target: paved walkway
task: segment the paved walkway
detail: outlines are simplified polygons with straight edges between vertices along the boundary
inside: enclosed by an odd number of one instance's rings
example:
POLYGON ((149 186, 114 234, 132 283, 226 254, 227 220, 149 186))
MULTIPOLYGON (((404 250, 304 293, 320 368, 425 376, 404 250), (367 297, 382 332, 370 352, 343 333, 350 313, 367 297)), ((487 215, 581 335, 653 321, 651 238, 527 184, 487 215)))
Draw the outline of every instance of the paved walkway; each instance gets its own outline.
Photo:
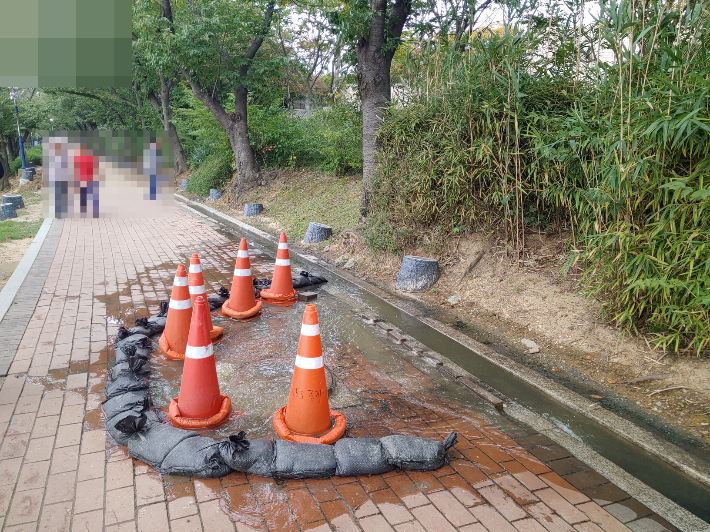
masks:
POLYGON ((110 354, 106 347, 122 318, 130 326, 135 318, 156 314, 160 301, 168 300, 176 263, 186 263, 191 253, 200 252, 209 291, 229 283, 236 246, 229 239, 182 210, 179 220, 71 220, 55 222, 34 268, 17 296, 20 303, 0 324, 0 337, 20 340, 8 355, 9 370, 0 390, 0 529, 4 531, 111 531, 182 532, 336 530, 342 531, 517 532, 569 531, 598 532, 675 530, 672 526, 546 438, 511 426, 501 428, 479 413, 455 407, 432 382, 427 397, 412 398, 398 381, 402 372, 411 378, 426 380, 426 376, 406 360, 394 367, 376 365, 354 352, 342 356, 334 373, 351 390, 371 390, 371 402, 345 411, 351 436, 381 436, 395 432, 440 438, 452 429, 461 433, 452 464, 432 473, 395 471, 381 476, 332 478, 328 480, 280 481, 235 473, 221 479, 204 480, 161 475, 107 440, 100 406, 110 354))

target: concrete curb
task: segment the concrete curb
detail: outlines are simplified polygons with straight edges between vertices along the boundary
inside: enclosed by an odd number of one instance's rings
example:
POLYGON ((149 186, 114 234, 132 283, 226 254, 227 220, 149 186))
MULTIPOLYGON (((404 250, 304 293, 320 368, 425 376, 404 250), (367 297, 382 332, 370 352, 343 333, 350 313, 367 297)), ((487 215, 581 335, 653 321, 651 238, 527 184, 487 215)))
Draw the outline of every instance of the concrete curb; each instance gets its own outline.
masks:
MULTIPOLYGON (((675 445, 658 439, 654 435, 586 398, 502 355, 447 325, 425 316, 421 312, 403 305, 392 296, 346 272, 335 270, 333 266, 317 257, 299 252, 300 247, 291 243, 289 251, 303 261, 323 269, 336 276, 361 288, 461 344, 498 367, 529 383, 578 413, 592 419, 614 433, 679 469, 689 476, 710 486, 710 471, 705 464, 699 464, 675 445)), ((635 498, 682 530, 690 532, 710 532, 710 525, 634 477, 578 440, 560 430, 541 416, 511 401, 505 411, 511 417, 534 428, 566 448, 579 459, 598 471, 635 498)), ((279 242, 276 237, 214 209, 176 194, 177 199, 184 203, 184 207, 202 217, 210 218, 192 206, 205 210, 213 217, 235 225, 272 243, 279 242)), ((441 355, 447 366, 460 375, 478 379, 441 355)))
POLYGON ((32 242, 10 278, 5 285, 0 293, 0 322, 2 320, 12 304, 18 291, 26 277, 36 258, 48 233, 53 220, 46 217, 32 242))

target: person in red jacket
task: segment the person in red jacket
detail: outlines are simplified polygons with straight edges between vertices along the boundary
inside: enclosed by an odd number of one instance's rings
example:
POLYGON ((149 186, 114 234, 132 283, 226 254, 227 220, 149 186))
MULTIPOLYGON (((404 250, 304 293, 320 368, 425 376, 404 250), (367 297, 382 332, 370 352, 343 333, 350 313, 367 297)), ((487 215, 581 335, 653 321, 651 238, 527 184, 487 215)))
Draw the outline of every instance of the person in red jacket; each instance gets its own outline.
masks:
POLYGON ((81 148, 74 152, 73 162, 74 168, 74 187, 75 195, 78 188, 80 203, 80 218, 89 217, 89 205, 92 205, 92 218, 99 218, 99 202, 98 157, 93 155, 92 150, 81 148))

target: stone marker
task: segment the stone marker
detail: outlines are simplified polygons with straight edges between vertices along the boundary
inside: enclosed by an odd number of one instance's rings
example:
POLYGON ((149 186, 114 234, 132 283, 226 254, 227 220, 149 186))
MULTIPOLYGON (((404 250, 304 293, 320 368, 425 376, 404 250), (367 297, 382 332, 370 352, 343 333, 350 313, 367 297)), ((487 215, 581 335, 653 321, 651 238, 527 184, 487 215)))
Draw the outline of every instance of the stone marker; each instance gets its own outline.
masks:
POLYGON ((180 190, 186 190, 187 187, 189 183, 190 179, 182 179, 181 182, 180 190))
POLYGON ((220 199, 222 197, 223 191, 219 189, 210 189, 210 191, 208 199, 210 201, 216 201, 220 199))
POLYGON ((411 256, 405 255, 403 259, 396 283, 396 289, 408 292, 416 292, 426 290, 435 284, 438 280, 440 276, 440 272, 438 262, 434 259, 416 256, 411 256))
POLYGON ((326 225, 320 223, 314 222, 310 222, 304 238, 304 243, 316 243, 324 241, 328 239, 332 234, 332 228, 326 225))
POLYGON ((18 194, 14 195, 2 195, 2 203, 12 203, 15 209, 20 209, 25 207, 24 201, 22 196, 18 194))
POLYGON ((34 169, 26 169, 24 170, 23 170, 21 175, 21 179, 24 179, 28 181, 33 181, 34 175, 34 169))
POLYGON ((248 203, 244 205, 244 209, 243 216, 246 217, 251 217, 259 215, 263 210, 263 205, 258 203, 254 204, 248 203))
POLYGON ((5 220, 11 218, 17 218, 17 214, 14 205, 11 203, 2 203, 0 206, 0 220, 5 220))
POLYGON ((317 293, 313 292, 299 292, 298 295, 298 300, 301 301, 309 301, 313 300, 317 298, 317 293))

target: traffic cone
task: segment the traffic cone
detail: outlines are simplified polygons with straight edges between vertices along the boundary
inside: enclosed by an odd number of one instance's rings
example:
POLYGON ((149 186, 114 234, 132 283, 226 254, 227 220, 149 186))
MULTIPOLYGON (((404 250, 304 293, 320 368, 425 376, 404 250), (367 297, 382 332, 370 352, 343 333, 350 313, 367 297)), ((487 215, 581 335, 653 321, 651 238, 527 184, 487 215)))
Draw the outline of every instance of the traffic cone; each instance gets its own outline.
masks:
POLYGON ((280 301, 290 300, 296 297, 296 292, 293 288, 287 239, 285 233, 281 232, 274 271, 270 288, 266 288, 261 290, 260 294, 262 298, 280 301))
POLYGON ((233 318, 242 319, 253 316, 261 310, 262 302, 255 299, 247 242, 245 238, 242 238, 240 244, 235 265, 233 280, 231 288, 230 297, 222 306, 222 312, 227 315, 233 318))
POLYGON ((203 296, 199 296, 195 299, 193 317, 191 321, 179 396, 172 401, 169 407, 169 417, 174 425, 184 428, 196 428, 213 427, 224 421, 231 409, 231 401, 228 396, 220 393, 214 355, 205 310, 208 306, 203 296))
POLYGON ((315 305, 309 304, 305 309, 290 392, 287 405, 276 412, 273 423, 277 432, 283 439, 296 442, 332 444, 344 435, 347 422, 341 413, 329 409, 328 396, 318 318, 315 305), (331 417, 335 418, 335 424, 331 429, 331 417))
MULTIPOLYGON (((201 295, 206 299, 204 279, 202 272, 200 260, 197 253, 193 253, 190 262, 188 277, 189 289, 191 299, 194 307, 195 299, 201 295)), ((210 338, 214 339, 223 334, 224 328, 219 326, 214 326, 212 322, 209 306, 207 305, 204 310, 206 319, 210 333, 210 338)))
POLYGON ((179 265, 176 272, 164 331, 159 340, 160 349, 169 359, 184 359, 185 352, 193 309, 188 287, 187 273, 183 265, 179 265))

